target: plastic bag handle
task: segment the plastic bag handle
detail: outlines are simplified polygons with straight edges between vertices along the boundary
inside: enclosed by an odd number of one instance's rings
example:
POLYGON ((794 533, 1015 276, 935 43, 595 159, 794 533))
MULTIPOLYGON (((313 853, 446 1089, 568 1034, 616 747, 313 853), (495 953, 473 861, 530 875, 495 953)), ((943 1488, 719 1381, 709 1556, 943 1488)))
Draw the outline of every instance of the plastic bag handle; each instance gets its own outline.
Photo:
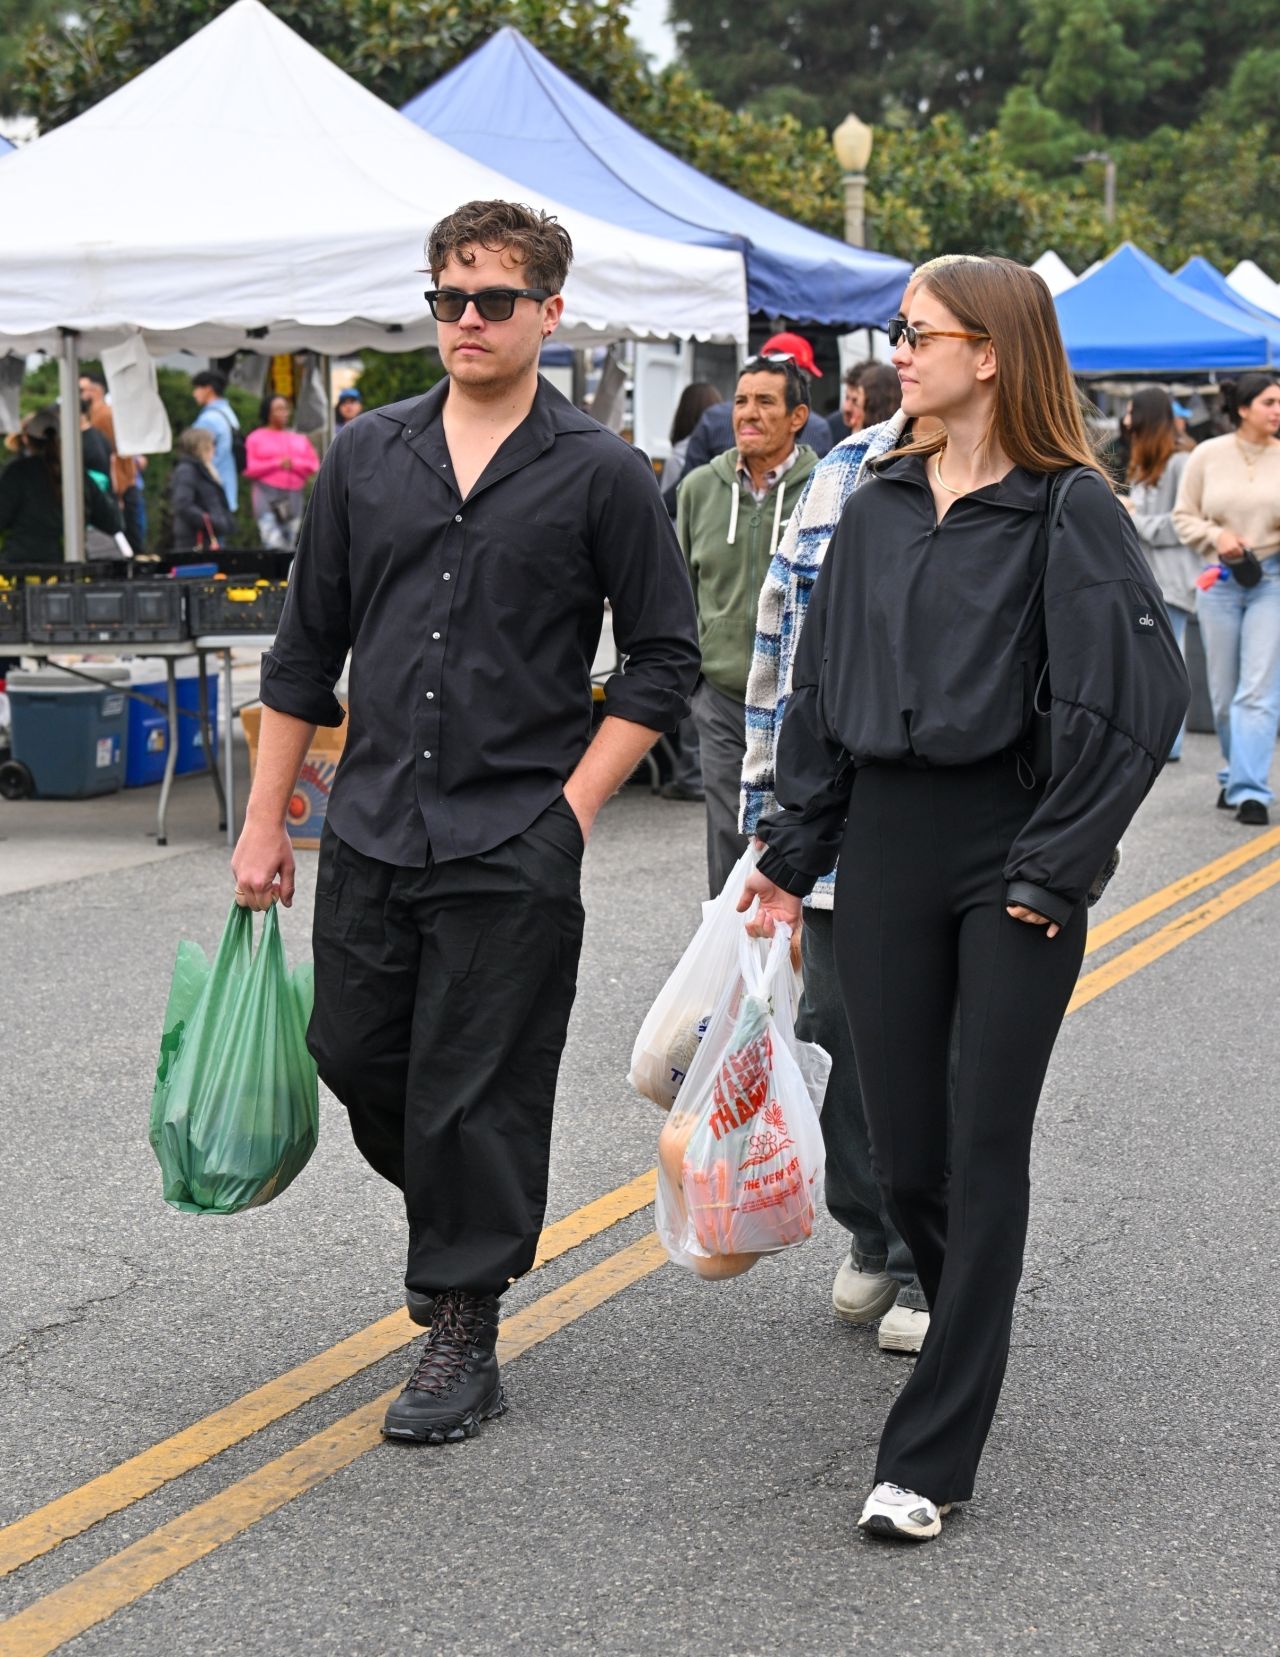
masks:
POLYGON ((760 999, 767 999, 771 994, 779 972, 784 962, 789 966, 791 928, 784 923, 778 922, 766 956, 761 964, 758 941, 748 934, 744 925, 739 931, 738 950, 740 972, 748 993, 760 999))

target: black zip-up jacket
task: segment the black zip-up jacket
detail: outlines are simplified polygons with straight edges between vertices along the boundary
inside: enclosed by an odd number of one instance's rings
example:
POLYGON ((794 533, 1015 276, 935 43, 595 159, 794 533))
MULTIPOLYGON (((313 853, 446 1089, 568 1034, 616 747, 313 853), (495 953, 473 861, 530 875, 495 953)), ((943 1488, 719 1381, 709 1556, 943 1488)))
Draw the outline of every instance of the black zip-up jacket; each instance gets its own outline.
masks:
POLYGON ((759 870, 784 889, 803 896, 837 861, 857 768, 874 763, 940 767, 972 764, 1026 746, 1038 676, 1047 656, 1053 769, 1004 865, 1008 898, 1063 924, 1081 901, 1160 771, 1186 710, 1189 692, 1185 669, 1131 523, 1100 474, 1085 473, 1069 483, 1058 525, 1046 552, 1049 479, 1015 468, 998 483, 957 500, 940 523, 920 457, 890 459, 849 499, 815 585, 794 660, 793 683, 779 737, 775 794, 781 809, 761 821, 756 832, 767 845, 759 870))
POLYGON ((173 547, 179 551, 209 545, 210 526, 220 544, 225 546, 233 537, 234 522, 221 481, 199 460, 189 455, 180 455, 176 461, 169 484, 173 523, 173 547))

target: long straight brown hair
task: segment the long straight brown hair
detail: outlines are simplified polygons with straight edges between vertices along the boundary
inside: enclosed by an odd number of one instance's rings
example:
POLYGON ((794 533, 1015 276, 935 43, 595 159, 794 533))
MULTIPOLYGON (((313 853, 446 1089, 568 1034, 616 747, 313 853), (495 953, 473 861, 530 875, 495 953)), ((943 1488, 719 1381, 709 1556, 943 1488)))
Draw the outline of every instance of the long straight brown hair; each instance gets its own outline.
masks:
POLYGON ((1127 475, 1129 481, 1152 485, 1158 482, 1178 445, 1178 436, 1171 399, 1162 388, 1147 388, 1136 393, 1132 400, 1129 422, 1130 445, 1127 475))
MULTIPOLYGON (((987 443, 995 443, 1012 462, 1033 473, 1051 473, 1082 465, 1102 472, 1087 435, 1050 291, 1040 275, 1008 258, 947 255, 922 265, 912 274, 911 285, 924 285, 956 318, 962 328, 992 339, 997 357, 996 398, 987 443)), ((940 428, 897 448, 885 461, 903 454, 933 455, 945 446, 946 432, 940 428)))

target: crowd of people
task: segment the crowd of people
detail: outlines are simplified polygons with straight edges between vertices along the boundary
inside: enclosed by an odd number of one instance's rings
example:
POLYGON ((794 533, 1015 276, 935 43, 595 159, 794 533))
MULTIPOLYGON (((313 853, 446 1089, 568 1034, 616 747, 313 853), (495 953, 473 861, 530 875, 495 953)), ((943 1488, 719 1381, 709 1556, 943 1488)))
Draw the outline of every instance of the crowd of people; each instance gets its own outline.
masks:
MULTIPOLYGON (((190 394, 197 409, 190 425, 177 433, 161 514, 162 551, 216 550, 235 544, 241 479, 249 483, 258 538, 265 548, 289 551, 296 545, 308 485, 321 464, 311 437, 291 429, 293 407, 289 398, 270 392, 262 399, 258 424, 245 435, 227 392, 227 376, 214 368, 193 375, 190 394)), ((120 454, 106 379, 91 369, 80 376, 80 431, 87 548, 90 558, 144 554, 148 545, 147 457, 120 454)), ((0 472, 0 565, 62 563, 64 556, 60 409, 52 403, 29 415, 4 443, 15 459, 0 472)), ((354 386, 340 391, 333 414, 337 431, 364 411, 360 393, 354 386)))
MULTIPOLYGON (((1187 432, 1191 410, 1156 385, 1135 392, 1113 432, 1093 444, 1118 488, 1162 597, 1166 618, 1185 657, 1188 621, 1198 617, 1213 716, 1222 752, 1217 806, 1251 827, 1267 825, 1274 797, 1268 781, 1280 716, 1280 385, 1274 373, 1260 370, 1220 384, 1216 419, 1202 425, 1199 443, 1187 432)), ((764 438, 751 420, 739 441, 734 408, 710 385, 694 384, 683 393, 672 428, 672 459, 663 473, 663 497, 673 515, 698 597, 705 667, 691 716, 673 738, 674 772, 662 789, 666 799, 707 802, 710 888, 716 892, 741 850, 733 756, 723 742, 730 730, 739 762, 749 740, 750 718, 744 720, 745 674, 724 664, 724 645, 754 628, 760 583, 751 575, 732 596, 716 576, 722 567, 742 574, 756 559, 755 541, 748 534, 744 561, 733 538, 716 535, 693 514, 713 474, 688 466, 691 433, 710 418, 730 422, 731 446, 707 465, 745 480, 752 450, 763 450, 757 485, 742 482, 740 501, 750 531, 767 505, 776 528, 791 522, 796 489, 776 486, 793 471, 806 480, 822 455, 807 443, 813 428, 811 381, 819 374, 809 341, 792 333, 767 340, 738 383, 745 410, 755 374, 773 372, 785 380, 789 418, 764 438), (677 503, 686 488, 692 491, 689 511, 682 519, 677 503), (710 731, 710 759, 700 750, 710 731)), ((893 420, 903 402, 899 372, 890 364, 874 361, 854 365, 843 375, 841 405, 829 419, 836 444, 893 420)), ((1179 729, 1166 760, 1180 761, 1184 731, 1179 729)))

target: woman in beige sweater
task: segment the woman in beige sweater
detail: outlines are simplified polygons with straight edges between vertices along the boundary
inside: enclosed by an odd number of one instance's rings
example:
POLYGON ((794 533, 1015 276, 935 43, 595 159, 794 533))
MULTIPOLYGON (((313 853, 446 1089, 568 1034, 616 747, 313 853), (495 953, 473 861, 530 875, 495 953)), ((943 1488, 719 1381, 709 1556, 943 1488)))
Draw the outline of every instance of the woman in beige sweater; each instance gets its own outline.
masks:
POLYGON ((1241 823, 1265 826, 1273 796, 1268 779, 1280 715, 1280 469, 1280 374, 1259 370, 1221 387, 1223 405, 1235 423, 1235 431, 1202 444, 1188 458, 1172 519, 1180 539, 1205 558, 1219 563, 1227 575, 1201 594, 1198 611, 1214 715, 1225 764, 1219 772, 1219 808, 1233 810, 1241 823), (1245 555, 1249 552, 1259 562, 1260 572, 1245 555))

